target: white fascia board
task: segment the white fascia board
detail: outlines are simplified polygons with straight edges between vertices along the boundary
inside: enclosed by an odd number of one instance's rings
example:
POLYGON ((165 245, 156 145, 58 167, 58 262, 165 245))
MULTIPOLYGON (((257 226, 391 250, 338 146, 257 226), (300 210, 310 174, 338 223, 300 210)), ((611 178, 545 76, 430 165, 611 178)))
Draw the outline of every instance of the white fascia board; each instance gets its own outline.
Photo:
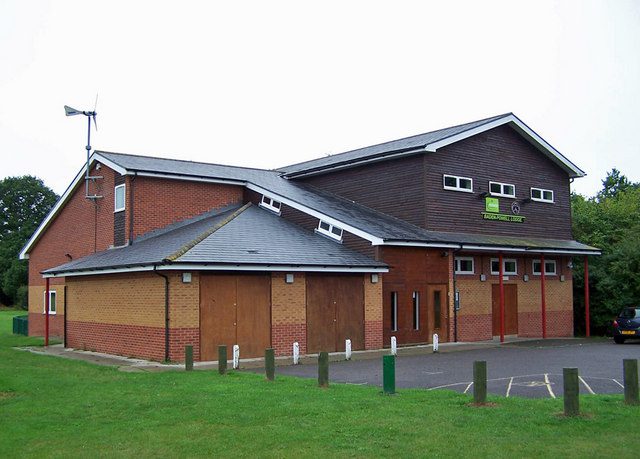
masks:
MULTIPOLYGON (((19 255, 19 259, 29 259, 28 253, 41 234, 68 200, 79 182, 85 178, 86 164, 85 163, 62 195, 51 210, 32 235, 23 248, 19 255)), ((96 155, 94 152, 90 157, 89 161, 90 167, 96 159, 96 155)), ((103 164, 107 165, 106 162, 103 164)))
POLYGON ((416 247, 441 248, 448 248, 457 249, 461 248, 461 244, 449 243, 433 243, 419 242, 415 242, 405 241, 407 242, 399 241, 385 241, 384 243, 378 245, 389 246, 393 246, 416 247))
POLYGON ((101 270, 96 269, 94 270, 72 271, 54 274, 54 273, 43 274, 43 278, 48 278, 80 276, 152 271, 167 271, 171 270, 188 271, 249 271, 272 272, 317 272, 350 273, 385 273, 389 271, 388 268, 380 267, 355 267, 305 266, 267 265, 230 265, 182 264, 178 264, 135 266, 137 267, 114 268, 101 270))
POLYGON ((528 250, 525 248, 504 247, 496 246, 487 246, 469 245, 463 244, 461 247, 462 250, 488 251, 495 252, 525 252, 528 250))
POLYGON ((203 177, 184 175, 168 174, 164 173, 144 172, 129 171, 126 175, 135 175, 139 177, 146 177, 167 179, 176 180, 195 182, 215 183, 222 184, 227 184, 244 186, 246 183, 245 181, 226 179, 220 179, 203 177))
POLYGON ((284 196, 261 187, 247 181, 246 187, 251 190, 268 196, 279 201, 284 204, 309 215, 327 222, 328 223, 341 228, 346 231, 359 237, 369 241, 374 245, 380 245, 384 243, 383 239, 354 227, 343 221, 338 220, 328 215, 310 208, 304 205, 287 198, 284 196))
POLYGON ((157 270, 188 270, 211 271, 252 271, 275 272, 327 272, 350 273, 386 273, 390 269, 382 267, 343 267, 321 266, 289 265, 238 265, 224 264, 218 265, 196 264, 183 264, 178 263, 166 265, 158 266, 157 270))
POLYGON ((513 124, 516 130, 530 139, 539 147, 562 164, 567 169, 571 171, 575 177, 582 177, 586 175, 585 173, 536 133, 514 115, 512 114, 463 132, 453 136, 429 144, 425 146, 425 151, 434 152, 438 149, 478 134, 502 125, 509 123, 513 124))
POLYGON ((127 174, 128 170, 110 160, 103 156, 99 153, 95 153, 91 156, 97 161, 98 161, 103 164, 122 175, 123 175, 127 174))
POLYGON ((526 251, 536 254, 534 253, 545 253, 563 255, 590 255, 597 256, 601 255, 601 251, 572 250, 570 249, 535 249, 531 248, 526 251))

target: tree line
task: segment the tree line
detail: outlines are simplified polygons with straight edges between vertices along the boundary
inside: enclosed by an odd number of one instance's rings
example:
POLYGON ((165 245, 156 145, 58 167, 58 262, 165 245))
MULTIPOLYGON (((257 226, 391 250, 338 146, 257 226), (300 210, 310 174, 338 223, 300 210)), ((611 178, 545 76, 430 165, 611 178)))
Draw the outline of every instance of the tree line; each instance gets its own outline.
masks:
MULTIPOLYGON (((591 319, 592 334, 604 334, 612 320, 623 306, 640 305, 640 184, 631 182, 616 169, 612 169, 602 181, 602 189, 592 198, 573 193, 571 197, 573 234, 576 240, 602 249, 602 256, 590 257, 589 264, 591 319)), ((0 225, 0 304, 18 306, 27 309, 28 271, 27 260, 18 260, 19 252, 57 201, 58 196, 38 178, 30 176, 4 178, 0 183, 0 207, 2 214, 0 225)), ((574 314, 576 334, 584 334, 584 265, 582 257, 576 257, 573 262, 574 314)))

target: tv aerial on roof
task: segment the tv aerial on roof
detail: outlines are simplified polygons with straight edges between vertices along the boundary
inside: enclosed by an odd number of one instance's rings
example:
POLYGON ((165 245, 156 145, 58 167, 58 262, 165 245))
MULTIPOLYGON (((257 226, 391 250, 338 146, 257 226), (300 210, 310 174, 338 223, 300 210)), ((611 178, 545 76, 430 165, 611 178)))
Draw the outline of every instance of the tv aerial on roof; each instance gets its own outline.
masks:
POLYGON ((70 116, 83 115, 87 117, 88 126, 87 127, 87 136, 86 155, 87 161, 85 179, 85 197, 88 199, 94 199, 102 198, 102 196, 94 195, 89 195, 89 181, 104 178, 101 176, 91 176, 90 173, 90 163, 89 165, 91 147, 90 143, 91 131, 91 119, 97 132, 97 121, 96 123, 97 110, 96 112, 98 96, 96 93, 96 97, 93 111, 84 111, 76 109, 66 105, 64 107, 66 116, 70 116))

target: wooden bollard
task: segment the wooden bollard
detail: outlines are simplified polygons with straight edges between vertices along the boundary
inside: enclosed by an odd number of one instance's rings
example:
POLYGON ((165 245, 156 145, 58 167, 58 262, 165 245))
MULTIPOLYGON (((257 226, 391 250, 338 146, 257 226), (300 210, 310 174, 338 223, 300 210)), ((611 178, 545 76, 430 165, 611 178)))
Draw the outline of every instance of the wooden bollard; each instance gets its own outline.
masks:
POLYGON ((185 347, 185 371, 192 371, 193 369, 193 347, 192 345, 188 345, 186 346, 185 347))
POLYGON ((318 358, 318 384, 320 387, 327 388, 329 385, 329 358, 327 352, 320 352, 318 358))
POLYGON ((636 405, 640 404, 639 395, 638 370, 638 359, 623 359, 624 381, 625 404, 632 405, 636 405))
POLYGON ((273 348, 265 349, 265 367, 266 379, 269 381, 274 381, 275 377, 275 354, 273 348))
POLYGON ((486 361, 474 361, 473 372, 473 384, 474 388, 473 393, 474 399, 474 403, 479 404, 486 403, 487 397, 487 368, 486 361))
POLYGON ((563 368, 564 401, 564 412, 565 416, 579 416, 579 385, 578 368, 563 368))
POLYGON ((390 395, 395 394, 395 355, 383 355, 383 393, 386 395, 390 395))
POLYGON ((218 368, 219 374, 223 375, 226 374, 227 370, 227 346, 225 345, 219 345, 218 348, 218 368))

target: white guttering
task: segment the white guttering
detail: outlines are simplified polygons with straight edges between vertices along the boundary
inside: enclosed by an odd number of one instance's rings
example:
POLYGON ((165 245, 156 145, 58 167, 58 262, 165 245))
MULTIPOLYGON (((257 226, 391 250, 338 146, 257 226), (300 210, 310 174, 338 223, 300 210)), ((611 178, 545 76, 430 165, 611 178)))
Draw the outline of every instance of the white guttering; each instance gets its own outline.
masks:
POLYGON ((320 266, 288 265, 251 265, 229 264, 212 265, 208 264, 196 264, 174 263, 176 264, 158 265, 150 265, 120 268, 114 268, 101 270, 99 269, 42 274, 43 278, 48 278, 107 274, 152 271, 154 270, 161 271, 173 270, 190 271, 249 271, 272 272, 322 272, 345 273, 386 273, 390 269, 383 267, 342 267, 320 266))
POLYGON ((574 173, 576 177, 582 177, 586 175, 583 171, 565 157, 557 150, 531 129, 513 114, 509 115, 468 130, 462 132, 456 135, 451 136, 436 142, 431 143, 425 146, 425 151, 434 152, 438 149, 451 144, 494 128, 509 123, 513 123, 517 131, 532 140, 537 146, 545 151, 552 157, 556 159, 568 169, 574 173))
POLYGON ((325 214, 298 203, 279 194, 271 191, 249 182, 245 184, 247 188, 258 193, 264 194, 285 204, 295 209, 303 212, 314 217, 325 221, 330 224, 341 228, 346 231, 359 237, 369 241, 374 245, 383 245, 385 240, 350 225, 343 221, 331 217, 325 214))
POLYGON ((489 246, 449 243, 434 243, 422 242, 400 241, 386 241, 380 245, 389 246, 414 247, 437 248, 450 248, 459 250, 470 251, 503 252, 526 253, 545 253, 571 255, 601 255, 601 251, 597 250, 592 251, 577 249, 541 249, 530 247, 489 246))
POLYGON ((423 242, 401 241, 386 241, 381 244, 372 244, 375 245, 393 246, 412 247, 419 247, 442 248, 449 248, 458 249, 461 247, 460 244, 450 243, 433 243, 423 242))

